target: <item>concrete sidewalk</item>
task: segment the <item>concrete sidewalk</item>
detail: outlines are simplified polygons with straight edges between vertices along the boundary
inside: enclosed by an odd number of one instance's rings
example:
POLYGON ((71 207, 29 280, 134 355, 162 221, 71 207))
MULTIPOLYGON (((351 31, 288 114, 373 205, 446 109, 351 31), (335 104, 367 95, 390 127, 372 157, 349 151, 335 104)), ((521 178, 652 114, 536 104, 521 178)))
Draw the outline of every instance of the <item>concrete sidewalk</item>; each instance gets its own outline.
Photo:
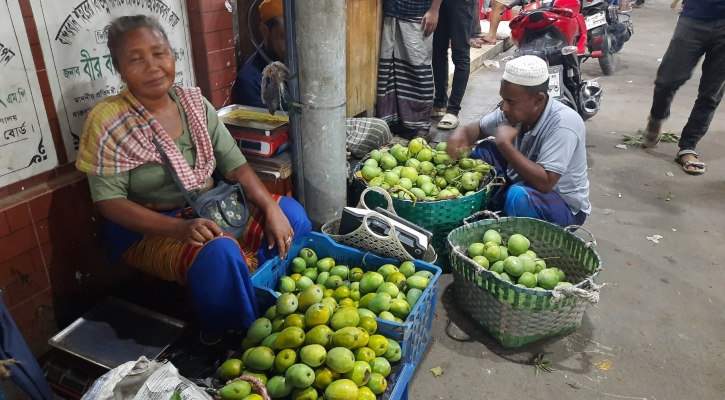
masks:
MULTIPOLYGON (((709 168, 703 176, 687 176, 673 160, 678 145, 664 142, 657 149, 617 148, 623 133, 634 134, 645 125, 651 102, 655 74, 679 17, 667 2, 647 2, 647 8, 632 11, 636 33, 615 58, 616 73, 603 77, 596 59, 582 63, 582 70, 587 79, 598 78, 604 90, 602 110, 586 123, 590 194, 593 210, 585 225, 596 237, 604 268, 597 283, 607 282, 598 305, 587 309, 581 328, 571 335, 551 338, 518 348, 503 348, 455 306, 452 275, 442 275, 431 342, 410 384, 410 399, 427 400, 522 398, 530 400, 567 399, 638 399, 642 400, 723 399, 725 391, 725 290, 725 202, 725 108, 718 109, 708 132, 696 149, 709 168), (538 354, 544 354, 556 371, 537 375, 529 360, 538 354), (665 236, 657 244, 646 239, 655 234, 665 236), (435 378, 430 368, 442 368, 442 376, 435 378)), ((502 70, 481 68, 471 76, 461 115, 462 124, 490 111, 499 100, 498 91, 502 70)), ((666 129, 679 134, 695 101, 701 72, 698 66, 690 80, 678 91, 666 129)))

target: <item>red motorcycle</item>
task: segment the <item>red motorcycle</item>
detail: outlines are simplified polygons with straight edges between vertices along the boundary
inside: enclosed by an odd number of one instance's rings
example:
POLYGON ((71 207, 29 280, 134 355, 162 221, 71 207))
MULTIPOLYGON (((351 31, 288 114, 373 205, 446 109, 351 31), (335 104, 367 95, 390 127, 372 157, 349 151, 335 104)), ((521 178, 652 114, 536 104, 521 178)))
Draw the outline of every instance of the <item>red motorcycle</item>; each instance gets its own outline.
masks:
POLYGON ((577 0, 532 1, 528 0, 516 0, 504 9, 522 6, 522 10, 510 23, 512 41, 518 46, 512 58, 524 55, 535 55, 545 60, 549 66, 550 77, 549 84, 549 95, 566 104, 577 111, 585 121, 595 115, 599 110, 603 88, 595 81, 587 81, 582 78, 580 67, 580 56, 587 56, 587 30, 584 16, 580 13, 581 3, 577 0))

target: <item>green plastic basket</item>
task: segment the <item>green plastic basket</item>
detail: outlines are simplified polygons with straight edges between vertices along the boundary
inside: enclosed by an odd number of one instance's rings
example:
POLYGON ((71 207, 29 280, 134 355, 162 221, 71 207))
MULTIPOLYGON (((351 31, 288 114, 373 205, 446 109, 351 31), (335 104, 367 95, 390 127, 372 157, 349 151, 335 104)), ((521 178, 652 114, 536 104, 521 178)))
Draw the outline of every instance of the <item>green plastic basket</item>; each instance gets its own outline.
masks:
POLYGON ((589 243, 570 232, 574 229, 586 230, 578 226, 562 227, 538 219, 515 217, 498 218, 494 213, 484 212, 495 216, 495 218, 467 224, 450 232, 447 239, 453 272, 456 301, 459 306, 505 347, 516 347, 547 337, 568 334, 579 328, 587 305, 598 301, 600 285, 593 283, 603 263, 594 248, 596 242, 593 236, 589 243), (547 266, 561 269, 572 283, 579 282, 572 287, 558 287, 553 290, 536 290, 524 288, 502 280, 472 261, 466 254, 468 247, 475 242, 481 242, 484 232, 490 229, 498 230, 505 241, 515 232, 525 236, 531 241, 531 249, 541 258, 546 259, 547 266))
MULTIPOLYGON (((451 272, 446 241, 446 237, 449 232, 462 224, 464 219, 481 210, 487 206, 491 195, 493 186, 497 185, 495 176, 489 175, 485 186, 473 194, 454 199, 434 201, 419 201, 415 203, 413 201, 393 198, 393 206, 397 215, 431 232, 433 236, 431 244, 438 257, 435 264, 442 268, 444 273, 451 272)), ((368 193, 365 201, 372 210, 376 207, 387 208, 387 202, 382 195, 375 193, 368 193)), ((362 165, 362 161, 355 169, 356 176, 355 181, 356 188, 359 194, 367 187, 366 182, 362 179, 357 177, 357 173, 362 165)))

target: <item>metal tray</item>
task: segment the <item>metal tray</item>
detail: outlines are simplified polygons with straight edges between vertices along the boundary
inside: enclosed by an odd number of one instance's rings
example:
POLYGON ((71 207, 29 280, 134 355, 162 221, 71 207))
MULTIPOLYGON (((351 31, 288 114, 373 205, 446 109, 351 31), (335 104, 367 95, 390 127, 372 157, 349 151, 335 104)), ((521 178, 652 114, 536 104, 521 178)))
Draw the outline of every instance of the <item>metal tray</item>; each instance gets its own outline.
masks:
POLYGON ((102 367, 112 369, 126 362, 137 360, 141 355, 151 360, 159 356, 181 333, 186 326, 186 323, 146 309, 116 298, 110 297, 102 301, 73 323, 48 341, 50 345, 102 367))
MULTIPOLYGON (((265 109, 245 106, 241 105, 229 105, 217 111, 217 114, 221 121, 228 127, 237 127, 258 130, 264 131, 268 135, 288 123, 287 121, 273 122, 260 122, 252 120, 245 120, 232 123, 227 121, 224 117, 232 111, 237 110, 241 110, 260 113, 268 115, 270 113, 265 109)), ((277 116, 288 116, 283 111, 278 111, 274 114, 277 116)))

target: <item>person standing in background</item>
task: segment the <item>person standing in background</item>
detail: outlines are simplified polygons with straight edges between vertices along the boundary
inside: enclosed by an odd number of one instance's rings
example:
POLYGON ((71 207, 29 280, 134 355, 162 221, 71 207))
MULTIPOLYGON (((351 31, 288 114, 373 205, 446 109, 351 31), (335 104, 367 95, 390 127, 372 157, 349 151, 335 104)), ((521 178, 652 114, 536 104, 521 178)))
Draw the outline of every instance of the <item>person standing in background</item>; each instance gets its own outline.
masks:
POLYGON ((473 48, 480 48, 481 46, 478 40, 482 37, 482 33, 480 21, 480 16, 482 5, 484 4, 484 0, 480 0, 479 4, 476 7, 474 14, 474 19, 472 27, 472 32, 470 42, 470 46, 473 48))
POLYGON ((725 0, 688 0, 681 13, 672 38, 657 72, 652 105, 646 130, 642 133, 645 147, 656 147, 661 138, 663 122, 669 117, 671 104, 677 91, 692 75, 693 70, 704 55, 697 99, 679 140, 679 150, 674 161, 681 165, 684 172, 691 175, 700 175, 704 173, 707 165, 699 161, 695 148, 707 131, 725 91, 725 13, 725 0))
POLYGON ((488 15, 488 18, 490 22, 489 31, 478 43, 482 45, 495 45, 497 41, 497 33, 498 27, 502 19, 501 13, 503 12, 504 7, 511 4, 514 0, 491 0, 491 9, 488 15))
POLYGON ((432 67, 433 41, 432 35, 438 23, 441 0, 384 0, 383 5, 384 18, 383 22, 379 63, 376 114, 390 125, 399 124, 403 134, 410 134, 428 137, 433 100, 434 87, 432 67))
POLYGON ((466 90, 470 71, 470 41, 472 24, 475 18, 474 13, 478 5, 478 0, 442 0, 439 15, 439 22, 433 37, 433 55, 432 60, 435 90, 433 117, 442 117, 437 127, 444 130, 455 129, 459 124, 458 114, 461 108, 461 102, 466 90), (448 60, 448 53, 449 43, 451 51, 451 59, 455 67, 450 98, 448 94, 449 69, 448 60))

